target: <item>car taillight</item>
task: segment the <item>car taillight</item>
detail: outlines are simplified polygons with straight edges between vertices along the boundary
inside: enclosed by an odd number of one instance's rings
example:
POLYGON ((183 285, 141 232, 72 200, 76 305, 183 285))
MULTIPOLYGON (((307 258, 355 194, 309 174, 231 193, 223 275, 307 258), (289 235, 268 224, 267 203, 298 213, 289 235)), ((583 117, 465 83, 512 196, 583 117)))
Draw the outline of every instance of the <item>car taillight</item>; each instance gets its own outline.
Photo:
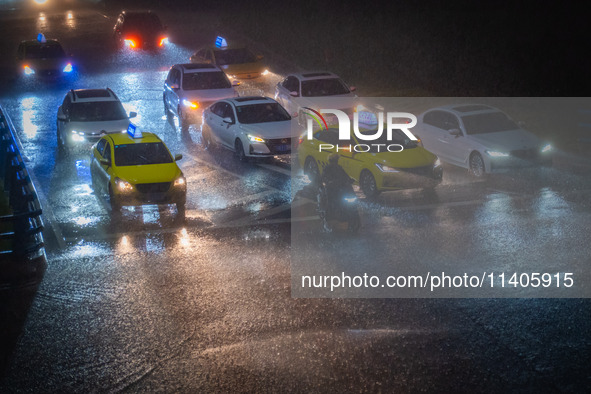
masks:
POLYGON ((131 48, 136 48, 137 44, 136 44, 135 40, 128 38, 126 39, 124 39, 125 44, 126 44, 131 48))

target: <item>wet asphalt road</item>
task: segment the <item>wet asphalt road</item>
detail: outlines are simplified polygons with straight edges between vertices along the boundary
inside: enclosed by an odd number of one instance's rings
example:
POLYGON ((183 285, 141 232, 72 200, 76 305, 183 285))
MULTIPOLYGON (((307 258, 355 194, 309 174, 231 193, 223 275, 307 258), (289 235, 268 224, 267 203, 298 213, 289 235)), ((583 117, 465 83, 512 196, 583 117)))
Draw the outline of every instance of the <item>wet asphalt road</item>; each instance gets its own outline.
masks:
MULTIPOLYGON (((70 20, 66 12, 25 18, 3 15, 2 48, 8 48, 42 28, 51 36, 58 36, 81 61, 79 78, 63 84, 27 83, 17 79, 4 85, 0 101, 14 122, 44 206, 48 268, 21 325, 17 327, 0 386, 0 391, 31 392, 143 391, 186 392, 239 391, 338 391, 415 392, 584 391, 591 388, 590 305, 587 300, 523 299, 448 300, 398 299, 292 299, 290 223, 292 195, 308 239, 350 244, 357 253, 372 244, 374 257, 397 253, 402 261, 449 266, 456 261, 475 261, 474 271, 486 269, 522 270, 581 271, 589 262, 590 177, 554 168, 491 177, 483 182, 469 178, 464 171, 446 167, 444 182, 432 193, 416 190, 385 193, 375 203, 361 199, 363 229, 358 239, 322 235, 304 179, 294 178, 297 190, 291 190, 290 158, 240 165, 228 151, 212 155, 201 147, 198 126, 183 135, 163 118, 161 90, 166 70, 173 63, 185 61, 193 50, 220 28, 214 15, 193 16, 200 21, 187 27, 190 16, 169 29, 179 38, 161 54, 112 52, 104 36, 114 21, 99 11, 75 10, 70 20), (159 134, 174 153, 184 154, 180 164, 189 184, 186 222, 177 220, 174 206, 125 209, 121 219, 113 221, 106 203, 91 189, 87 150, 81 149, 61 158, 56 154, 55 119, 57 108, 68 88, 113 87, 128 111, 138 111, 137 124, 159 134)), ((284 68, 272 66, 268 79, 241 87, 271 93, 284 68)), ((345 260, 342 266, 355 271, 354 262, 345 260)))

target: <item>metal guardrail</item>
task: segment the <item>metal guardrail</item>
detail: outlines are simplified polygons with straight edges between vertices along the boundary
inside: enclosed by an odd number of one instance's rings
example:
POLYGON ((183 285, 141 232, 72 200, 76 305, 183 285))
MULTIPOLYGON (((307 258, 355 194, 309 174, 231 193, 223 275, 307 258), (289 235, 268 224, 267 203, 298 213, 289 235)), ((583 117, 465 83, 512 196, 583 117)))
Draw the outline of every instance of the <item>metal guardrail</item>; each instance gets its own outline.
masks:
POLYGON ((10 213, 0 217, 0 263, 8 260, 17 261, 23 261, 37 259, 45 259, 44 243, 42 234, 43 222, 41 217, 42 211, 38 196, 27 170, 21 154, 12 122, 2 107, 0 105, 0 183, 0 191, 5 194, 3 200, 8 203, 8 207, 3 207, 10 213))

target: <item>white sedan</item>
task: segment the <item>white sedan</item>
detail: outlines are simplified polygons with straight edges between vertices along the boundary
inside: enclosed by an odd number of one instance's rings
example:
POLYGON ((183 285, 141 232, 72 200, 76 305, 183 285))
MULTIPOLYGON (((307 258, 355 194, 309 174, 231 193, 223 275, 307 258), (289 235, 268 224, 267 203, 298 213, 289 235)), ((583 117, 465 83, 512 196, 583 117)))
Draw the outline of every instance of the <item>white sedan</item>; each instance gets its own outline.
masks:
POLYGON ((552 160, 552 145, 547 142, 543 141, 533 134, 523 129, 506 114, 498 109, 486 105, 476 104, 463 104, 444 106, 428 110, 419 116, 417 126, 413 129, 413 133, 420 137, 426 149, 436 154, 443 161, 469 169, 474 176, 480 177, 487 173, 509 168, 545 164, 550 164, 552 160))
POLYGON ((271 98, 259 96, 249 97, 228 98, 216 102, 206 109, 203 115, 202 140, 205 147, 209 150, 218 146, 224 147, 235 152, 236 156, 242 161, 250 157, 266 157, 291 153, 291 146, 292 137, 297 139, 297 128, 292 128, 291 117, 281 105, 271 98))

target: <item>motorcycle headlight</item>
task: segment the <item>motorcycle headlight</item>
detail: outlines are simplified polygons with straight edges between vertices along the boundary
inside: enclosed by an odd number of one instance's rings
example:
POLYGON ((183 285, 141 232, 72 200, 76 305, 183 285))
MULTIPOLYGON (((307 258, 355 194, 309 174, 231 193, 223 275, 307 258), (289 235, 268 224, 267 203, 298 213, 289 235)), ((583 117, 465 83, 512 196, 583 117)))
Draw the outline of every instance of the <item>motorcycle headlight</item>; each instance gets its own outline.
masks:
POLYGON ((397 169, 383 164, 378 163, 374 164, 379 168, 380 171, 385 172, 390 172, 392 173, 399 172, 397 169))
POLYGON ((250 134, 246 137, 248 137, 249 141, 254 142, 258 142, 265 143, 265 139, 262 138, 257 136, 251 135, 250 134))
POLYGON ((175 180, 173 184, 174 187, 181 187, 186 185, 186 180, 184 176, 181 176, 175 180))
POLYGON ((118 189, 122 192, 129 192, 133 190, 133 186, 130 183, 119 178, 115 178, 115 183, 118 189))
POLYGON ((496 151, 491 151, 487 150, 485 151, 489 156, 494 157, 508 157, 509 155, 509 153, 502 152, 496 151))

